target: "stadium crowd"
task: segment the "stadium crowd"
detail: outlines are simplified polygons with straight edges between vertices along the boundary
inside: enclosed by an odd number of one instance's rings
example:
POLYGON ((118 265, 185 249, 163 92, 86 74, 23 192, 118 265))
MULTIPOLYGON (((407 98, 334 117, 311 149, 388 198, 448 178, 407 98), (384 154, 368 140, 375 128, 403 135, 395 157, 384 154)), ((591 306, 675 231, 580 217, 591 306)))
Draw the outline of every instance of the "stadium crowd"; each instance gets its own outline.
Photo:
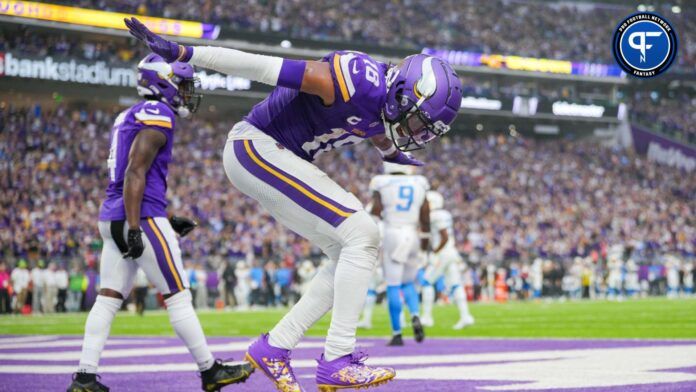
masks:
MULTIPOLYGON (((620 18, 636 11, 635 6, 584 3, 572 5, 567 2, 550 2, 534 0, 491 0, 487 1, 465 0, 399 0, 377 3, 366 1, 348 3, 338 0, 319 1, 313 0, 253 0, 241 2, 232 0, 190 0, 175 2, 156 0, 80 0, 76 1, 54 0, 49 2, 113 11, 215 23, 230 31, 246 31, 279 34, 289 38, 358 42, 384 46, 420 49, 424 46, 435 46, 467 51, 613 64, 609 41, 620 18)), ((696 46, 694 23, 687 23, 694 18, 694 9, 686 8, 674 14, 668 6, 659 7, 655 10, 667 16, 680 33, 680 55, 677 63, 687 66, 696 64, 696 46)))
MULTIPOLYGON (((695 203, 696 177, 647 161, 626 151, 583 140, 556 140, 548 142, 504 135, 481 134, 476 137, 449 136, 416 155, 430 164, 421 171, 446 198, 446 207, 454 213, 457 246, 477 272, 471 282, 484 282, 487 288, 492 285, 487 266, 502 266, 510 270, 513 263, 528 268, 534 258, 549 260, 549 271, 564 271, 575 257, 589 258, 593 265, 605 265, 609 246, 622 245, 632 260, 643 265, 662 265, 667 253, 691 261, 696 247, 695 203)), ((89 308, 98 288, 98 258, 101 242, 96 229, 96 217, 107 181, 105 166, 108 150, 108 136, 114 113, 98 110, 47 109, 40 106, 16 107, 3 102, 0 106, 0 249, 0 285, 5 291, 10 280, 3 278, 3 271, 19 276, 12 290, 25 301, 35 285, 56 287, 41 295, 34 295, 27 304, 60 303, 59 310, 89 308)), ((198 118, 179 124, 170 174, 170 210, 180 215, 194 217, 202 226, 181 241, 189 277, 200 306, 212 305, 218 297, 243 306, 291 301, 299 292, 303 279, 322 258, 320 250, 273 221, 258 205, 231 187, 221 166, 221 146, 231 122, 211 122, 198 118)), ((319 157, 318 164, 335 180, 367 202, 369 178, 381 171, 380 155, 367 143, 319 157)), ((548 294, 561 290, 562 279, 553 279, 548 294)), ((664 267, 658 277, 666 274, 664 267)))
POLYGON ((647 125, 654 130, 689 144, 696 145, 696 97, 683 94, 673 97, 653 97, 647 92, 636 93, 631 102, 631 110, 632 120, 647 125))

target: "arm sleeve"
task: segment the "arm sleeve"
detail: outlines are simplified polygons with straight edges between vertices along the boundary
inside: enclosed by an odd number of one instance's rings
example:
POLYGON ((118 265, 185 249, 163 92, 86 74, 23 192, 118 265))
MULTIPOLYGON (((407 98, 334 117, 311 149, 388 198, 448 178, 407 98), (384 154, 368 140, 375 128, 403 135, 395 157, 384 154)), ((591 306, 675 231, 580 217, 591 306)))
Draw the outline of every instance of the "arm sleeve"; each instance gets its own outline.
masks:
POLYGON ((241 77, 269 85, 276 85, 283 65, 283 59, 278 57, 253 54, 233 49, 227 48, 204 46, 197 46, 193 48, 193 54, 189 62, 190 64, 210 69, 227 74, 241 77))

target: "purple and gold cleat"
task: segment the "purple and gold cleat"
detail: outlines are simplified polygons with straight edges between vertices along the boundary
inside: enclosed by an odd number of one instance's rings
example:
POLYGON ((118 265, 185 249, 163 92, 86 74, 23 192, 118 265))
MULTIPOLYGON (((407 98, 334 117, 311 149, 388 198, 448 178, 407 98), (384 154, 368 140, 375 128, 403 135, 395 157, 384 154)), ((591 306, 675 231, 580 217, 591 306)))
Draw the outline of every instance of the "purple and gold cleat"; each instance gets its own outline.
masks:
POLYGON ((363 353, 352 353, 336 359, 332 361, 325 361, 323 355, 317 360, 318 364, 316 376, 316 382, 320 392, 330 392, 342 389, 358 389, 381 385, 393 379, 396 374, 394 368, 382 367, 370 367, 364 364, 368 356, 363 353))
POLYGON ((295 377, 293 370, 290 364, 290 350, 273 347, 268 342, 268 333, 261 335, 258 339, 251 344, 247 351, 245 358, 253 367, 260 370, 273 381, 278 391, 283 392, 303 392, 303 390, 295 377))

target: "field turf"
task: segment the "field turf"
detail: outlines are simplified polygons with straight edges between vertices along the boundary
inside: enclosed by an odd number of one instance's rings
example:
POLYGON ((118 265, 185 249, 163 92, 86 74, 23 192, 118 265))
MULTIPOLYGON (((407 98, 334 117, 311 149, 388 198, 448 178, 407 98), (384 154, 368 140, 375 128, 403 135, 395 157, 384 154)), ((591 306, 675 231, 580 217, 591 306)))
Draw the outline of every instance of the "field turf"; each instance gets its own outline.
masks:
MULTIPOLYGON (((458 315, 455 306, 439 306, 435 308, 436 327, 426 329, 430 337, 450 337, 601 338, 692 339, 696 339, 696 299, 680 299, 672 300, 657 298, 617 302, 599 301, 557 302, 553 301, 470 304, 471 311, 476 319, 476 325, 461 331, 455 331, 450 328, 457 320, 458 315)), ((200 311, 199 316, 207 336, 255 336, 264 331, 268 331, 285 313, 286 308, 240 312, 230 311, 200 311)), ((47 334, 54 335, 82 335, 86 313, 34 316, 0 316, 0 335, 47 334)), ((118 314, 112 328, 111 336, 174 336, 166 311, 148 311, 143 317, 124 312, 118 314)), ((372 336, 383 337, 389 335, 388 315, 384 306, 376 306, 372 330, 359 330, 359 336, 365 337, 372 336)), ((308 332, 308 336, 324 336, 330 322, 327 315, 308 332)))

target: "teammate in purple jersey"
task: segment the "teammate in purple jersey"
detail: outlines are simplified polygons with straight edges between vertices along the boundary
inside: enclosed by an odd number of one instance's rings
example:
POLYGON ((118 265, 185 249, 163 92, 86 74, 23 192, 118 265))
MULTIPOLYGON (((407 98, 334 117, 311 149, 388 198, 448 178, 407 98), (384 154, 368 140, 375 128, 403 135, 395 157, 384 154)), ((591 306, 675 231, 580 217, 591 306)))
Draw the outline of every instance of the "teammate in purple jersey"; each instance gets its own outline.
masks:
POLYGON ((379 235, 377 226, 356 197, 342 188, 311 162, 319 153, 368 139, 375 145, 385 161, 404 165, 424 165, 403 152, 424 147, 426 143, 447 132, 458 111, 462 97, 460 80, 452 69, 444 60, 424 55, 409 56, 397 66, 389 67, 362 53, 346 51, 334 52, 318 61, 303 61, 251 54, 227 48, 182 46, 155 35, 135 18, 124 20, 132 35, 143 41, 155 52, 170 62, 181 61, 274 86, 274 91, 230 131, 223 155, 223 162, 227 176, 236 188, 261 203, 275 219, 321 248, 331 260, 317 274, 300 300, 270 332, 262 335, 248 349, 246 358, 272 380, 279 391, 303 391, 290 365, 290 350, 294 348, 307 330, 329 310, 333 311, 324 351, 318 361, 316 381, 322 391, 378 385, 394 378, 393 368, 366 366, 364 354, 355 352, 357 322, 378 257, 379 235))
POLYGON ((169 64, 156 54, 149 54, 138 65, 138 93, 146 99, 118 114, 110 134, 111 146, 107 163, 110 181, 101 207, 98 227, 104 242, 100 263, 101 289, 86 321, 84 341, 79 365, 67 392, 97 392, 110 390, 98 380, 97 367, 115 315, 131 291, 138 268, 142 268, 148 278, 163 295, 173 328, 186 345, 199 366, 203 391, 216 391, 226 385, 246 380, 253 371, 251 364, 226 365, 214 358, 208 346, 199 321, 192 306, 190 293, 175 232, 183 236, 193 230, 195 223, 185 218, 173 217, 168 219, 166 194, 168 166, 171 161, 176 117, 188 117, 197 108, 200 97, 194 93, 194 69, 190 64, 176 62, 169 64))

